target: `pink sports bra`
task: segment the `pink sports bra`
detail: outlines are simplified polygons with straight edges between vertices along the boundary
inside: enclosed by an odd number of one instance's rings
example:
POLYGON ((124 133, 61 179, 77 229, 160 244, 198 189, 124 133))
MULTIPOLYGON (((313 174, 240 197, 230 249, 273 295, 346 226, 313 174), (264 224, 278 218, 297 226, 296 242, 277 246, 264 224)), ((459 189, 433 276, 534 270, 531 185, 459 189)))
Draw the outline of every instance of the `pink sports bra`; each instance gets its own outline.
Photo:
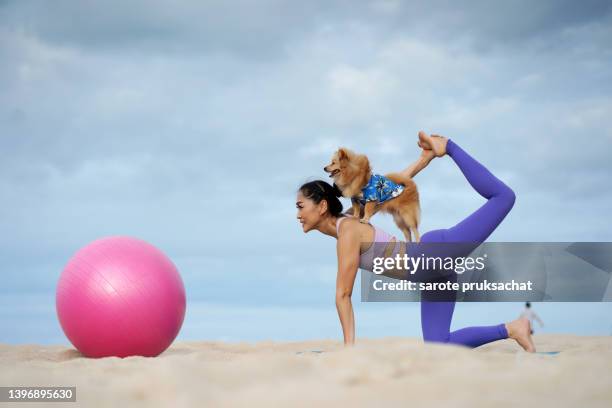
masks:
MULTIPOLYGON (((377 228, 376 226, 372 225, 374 229, 374 241, 365 252, 360 254, 360 268, 365 270, 372 271, 373 269, 373 261, 375 257, 385 257, 385 249, 386 245, 375 245, 375 243, 387 243, 393 241, 398 241, 395 237, 381 229, 377 228)), ((348 218, 350 218, 348 216, 338 217, 336 224, 336 228, 338 233, 341 221, 348 218)), ((398 249, 397 244, 392 253, 395 254, 398 249)))

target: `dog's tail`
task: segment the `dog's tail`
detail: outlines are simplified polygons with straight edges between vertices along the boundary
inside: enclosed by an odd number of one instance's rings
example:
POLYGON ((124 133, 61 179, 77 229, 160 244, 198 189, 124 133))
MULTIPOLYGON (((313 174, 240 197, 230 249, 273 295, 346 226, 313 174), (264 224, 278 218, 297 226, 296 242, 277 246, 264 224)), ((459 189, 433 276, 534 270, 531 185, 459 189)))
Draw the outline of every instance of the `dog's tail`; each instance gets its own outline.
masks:
POLYGON ((405 186, 409 186, 414 185, 416 186, 412 178, 406 176, 400 173, 392 173, 384 175, 392 181, 396 183, 401 184, 405 186))
POLYGON ((421 217, 421 213, 418 190, 415 182, 409 177, 407 177, 400 173, 393 173, 389 174, 384 175, 394 182, 400 184, 404 185, 405 189, 402 195, 407 194, 411 196, 410 200, 415 207, 413 212, 414 216, 414 220, 411 223, 414 227, 416 229, 420 223, 421 217))

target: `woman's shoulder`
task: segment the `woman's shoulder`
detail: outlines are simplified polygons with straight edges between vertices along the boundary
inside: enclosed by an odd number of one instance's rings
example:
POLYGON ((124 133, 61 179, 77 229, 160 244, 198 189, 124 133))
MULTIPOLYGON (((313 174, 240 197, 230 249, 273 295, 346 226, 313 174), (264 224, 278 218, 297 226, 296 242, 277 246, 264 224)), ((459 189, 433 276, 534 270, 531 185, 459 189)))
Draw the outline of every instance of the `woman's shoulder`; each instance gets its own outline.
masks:
POLYGON ((359 221, 357 218, 351 215, 343 215, 337 218, 336 224, 337 230, 339 231, 342 229, 346 229, 348 225, 349 226, 355 226, 359 221))
POLYGON ((369 224, 365 224, 360 222, 358 218, 351 215, 347 215, 338 219, 337 224, 337 231, 338 235, 343 234, 357 234, 361 235, 368 232, 365 232, 373 227, 369 224))

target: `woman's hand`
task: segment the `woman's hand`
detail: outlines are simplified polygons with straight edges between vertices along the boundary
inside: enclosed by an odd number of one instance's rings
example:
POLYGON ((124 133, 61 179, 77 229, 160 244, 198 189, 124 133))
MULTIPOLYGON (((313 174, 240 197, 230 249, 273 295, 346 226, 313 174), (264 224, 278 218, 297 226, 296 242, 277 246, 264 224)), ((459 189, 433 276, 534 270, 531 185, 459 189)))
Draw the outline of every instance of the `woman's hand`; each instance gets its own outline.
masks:
POLYGON ((419 159, 427 162, 427 163, 434 159, 436 156, 434 151, 430 149, 426 149, 422 147, 421 147, 419 143, 417 143, 422 150, 421 154, 419 159))

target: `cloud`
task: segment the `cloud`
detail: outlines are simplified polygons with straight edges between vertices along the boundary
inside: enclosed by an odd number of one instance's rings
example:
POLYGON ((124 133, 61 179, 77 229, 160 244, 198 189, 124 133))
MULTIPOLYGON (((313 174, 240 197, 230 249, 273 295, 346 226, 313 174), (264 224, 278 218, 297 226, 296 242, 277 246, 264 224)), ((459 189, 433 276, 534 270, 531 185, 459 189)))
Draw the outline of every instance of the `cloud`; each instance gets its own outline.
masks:
MULTIPOLYGON (((449 136, 517 192, 516 207, 491 238, 497 240, 610 240, 610 231, 600 219, 612 202, 607 186, 612 175, 608 154, 612 145, 611 9, 608 2, 516 2, 492 5, 488 2, 350 2, 317 2, 243 1, 239 6, 218 2, 65 2, 8 1, 0 3, 0 202, 0 229, 11 232, 0 236, 1 273, 26 288, 30 280, 50 289, 61 266, 76 249, 99 236, 121 233, 139 236, 157 245, 185 264, 183 273, 195 282, 201 270, 216 265, 212 260, 243 256, 248 262, 225 267, 215 283, 225 289, 242 276, 266 277, 266 282, 274 281, 274 274, 305 275, 314 269, 314 292, 327 290, 325 270, 335 274, 334 249, 329 237, 302 233, 295 219, 295 191, 304 180, 325 177, 322 168, 336 148, 343 145, 368 155, 377 173, 401 170, 417 158, 416 135, 420 129, 449 136), (280 253, 299 265, 289 271, 285 263, 266 263, 280 253)), ((422 231, 454 225, 484 203, 449 158, 437 159, 416 178, 423 206, 422 231)), ((376 224, 399 235, 391 220, 377 215, 376 224)))
POLYGON ((127 3, 118 1, 105 2, 85 1, 76 3, 66 0, 60 0, 51 6, 34 1, 6 2, 0 10, 0 17, 10 28, 26 31, 55 44, 78 47, 83 50, 97 49, 101 51, 135 51, 139 53, 197 53, 202 52, 225 53, 237 53, 254 59, 282 53, 285 42, 308 28, 308 22, 303 20, 304 16, 313 15, 316 4, 307 3, 299 4, 272 0, 235 2, 231 5, 222 1, 199 2, 182 0, 172 4, 160 0, 150 1, 139 0, 127 3), (276 35, 280 32, 284 32, 283 38, 276 35))
POLYGON ((317 139, 311 143, 305 146, 302 146, 299 150, 299 155, 305 158, 315 157, 323 157, 327 158, 331 156, 335 150, 344 145, 344 143, 337 139, 330 138, 328 139, 317 139))

